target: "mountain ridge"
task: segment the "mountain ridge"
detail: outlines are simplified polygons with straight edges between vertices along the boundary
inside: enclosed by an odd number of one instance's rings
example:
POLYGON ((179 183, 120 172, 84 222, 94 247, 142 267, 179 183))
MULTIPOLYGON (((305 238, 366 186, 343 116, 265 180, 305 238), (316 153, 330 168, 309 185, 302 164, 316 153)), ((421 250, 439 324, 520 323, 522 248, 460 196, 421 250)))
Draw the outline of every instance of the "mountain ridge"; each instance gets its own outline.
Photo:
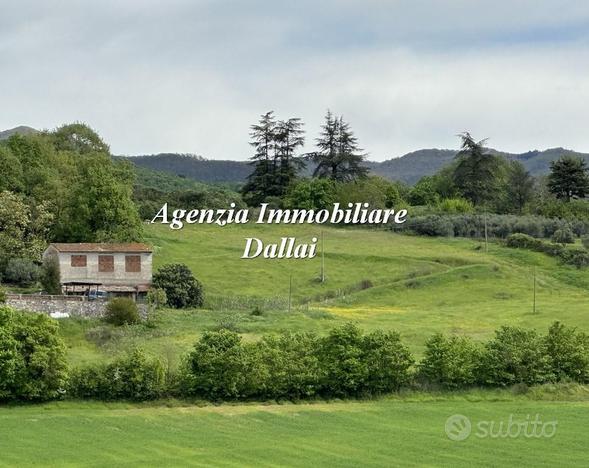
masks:
MULTIPOLYGON (((125 159, 140 167, 166 172, 205 183, 243 183, 251 172, 251 166, 248 161, 224 160, 211 160, 195 154, 183 153, 158 153, 160 154, 130 156, 126 155, 117 156, 117 158, 125 159)), ((459 150, 429 148, 416 150, 396 158, 392 158, 381 162, 365 161, 372 174, 381 176, 389 180, 397 180, 411 184, 417 182, 421 177, 434 174, 452 162, 459 150)), ((511 153, 489 148, 489 152, 506 157, 507 159, 520 161, 533 176, 548 174, 550 163, 564 154, 583 158, 589 165, 589 153, 583 153, 561 147, 556 147, 543 150, 533 150, 522 153, 511 153)), ((24 125, 0 132, 0 140, 4 140, 17 133, 22 134, 37 133, 36 129, 24 125)), ((314 168, 311 163, 302 174, 308 176, 314 168)))
MULTIPOLYGON (((162 153, 154 155, 120 156, 139 166, 171 173, 203 182, 223 182, 240 183, 244 181, 251 171, 251 166, 248 161, 221 160, 209 160, 200 156, 174 153, 162 153)), ((411 184, 417 182, 421 177, 434 174, 452 162, 459 150, 430 148, 417 150, 396 158, 389 159, 381 162, 371 161, 365 161, 372 174, 381 176, 389 180, 397 180, 411 184)), ((583 153, 559 147, 542 150, 534 150, 523 153, 510 153, 488 148, 489 152, 514 160, 520 161, 533 176, 546 175, 549 171, 550 162, 555 160, 564 155, 569 155, 583 158, 589 165, 589 153, 583 153)), ((310 175, 313 169, 309 165, 302 175, 310 175)))

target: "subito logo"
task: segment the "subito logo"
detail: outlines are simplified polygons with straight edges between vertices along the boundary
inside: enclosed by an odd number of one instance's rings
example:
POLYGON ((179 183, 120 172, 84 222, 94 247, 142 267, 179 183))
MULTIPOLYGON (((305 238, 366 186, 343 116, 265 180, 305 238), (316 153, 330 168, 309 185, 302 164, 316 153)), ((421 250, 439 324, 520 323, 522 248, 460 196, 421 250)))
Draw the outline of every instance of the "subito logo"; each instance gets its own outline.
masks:
POLYGON ((445 431, 447 436, 450 440, 457 441, 462 441, 468 438, 471 432, 471 423, 468 417, 460 414, 456 414, 451 416, 446 420, 445 427, 445 431))

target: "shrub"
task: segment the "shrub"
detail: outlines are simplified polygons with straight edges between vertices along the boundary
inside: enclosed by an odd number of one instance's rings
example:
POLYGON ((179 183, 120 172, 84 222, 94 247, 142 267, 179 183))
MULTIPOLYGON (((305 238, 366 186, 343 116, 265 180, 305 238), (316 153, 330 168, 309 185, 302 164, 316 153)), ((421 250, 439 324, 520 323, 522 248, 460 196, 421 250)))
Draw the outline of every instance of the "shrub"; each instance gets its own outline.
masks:
POLYGON ((285 332, 278 336, 264 336, 257 345, 259 361, 263 367, 263 371, 257 374, 264 377, 262 384, 265 397, 276 398, 298 399, 312 397, 318 392, 321 379, 321 373, 317 353, 319 341, 318 337, 312 333, 297 333, 285 332))
POLYGON ((440 211, 448 213, 470 213, 474 212, 474 208, 473 203, 467 200, 460 198, 453 198, 449 199, 445 199, 440 202, 437 207, 440 211))
POLYGON ((250 383, 255 373, 252 368, 253 364, 251 357, 253 353, 248 353, 251 349, 243 344, 239 335, 235 332, 223 329, 215 332, 205 332, 189 354, 183 367, 182 376, 182 387, 187 395, 196 395, 215 400, 246 398, 255 393, 250 383))
POLYGON ((362 359, 366 364, 368 376, 367 376, 365 389, 366 393, 375 394, 379 394, 396 390, 409 381, 410 377, 410 369, 414 362, 412 355, 406 346, 401 343, 400 336, 397 332, 386 332, 378 330, 370 333, 364 337, 362 345, 363 351, 362 359))
POLYGON ((448 388, 462 388, 476 383, 476 372, 481 352, 479 347, 470 339, 466 337, 455 336, 447 337, 438 332, 427 341, 425 355, 419 366, 419 376, 428 383, 448 388))
POLYGON ((574 234, 571 229, 567 227, 563 227, 555 231, 551 239, 553 242, 561 244, 573 244, 575 241, 574 234))
POLYGON ((136 349, 127 355, 120 357, 110 364, 95 365, 75 370, 72 374, 70 385, 70 391, 73 396, 80 398, 93 398, 103 400, 110 400, 125 399, 138 401, 151 400, 161 397, 166 392, 166 374, 164 366, 159 359, 148 357, 141 349, 136 349))
POLYGON ((352 324, 346 324, 340 327, 332 329, 328 335, 320 341, 319 362, 323 376, 322 391, 325 395, 342 396, 357 396, 367 394, 376 394, 386 391, 390 391, 398 388, 409 379, 409 369, 413 362, 412 358, 407 348, 403 346, 397 333, 377 332, 364 336, 359 328, 352 324))
POLYGON ((4 288, 0 287, 0 304, 2 304, 6 302, 7 298, 7 294, 4 288))
POLYGON ((553 379, 550 367, 550 362, 545 341, 535 331, 514 327, 504 326, 495 332, 495 337, 487 343, 482 354, 479 366, 477 370, 479 382, 486 385, 503 386, 518 384, 532 385, 544 383, 553 379))
POLYGON ((104 318, 107 323, 110 323, 116 326, 121 326, 127 324, 135 324, 140 322, 140 317, 137 305, 132 299, 124 297, 117 297, 110 300, 106 307, 105 317, 104 318))
POLYGON ((65 347, 59 335, 59 328, 57 322, 43 314, 36 314, 24 312, 18 312, 8 307, 0 307, 0 400, 45 400, 54 398, 61 395, 66 385, 68 376, 65 355, 65 347))
POLYGON ((23 286, 28 286, 32 285, 38 281, 40 277, 40 269, 35 263, 30 260, 21 258, 10 258, 7 263, 4 274, 4 277, 7 282, 14 283, 23 286))
POLYGON ((167 304, 167 296, 165 290, 160 288, 151 288, 147 294, 147 301, 150 306, 156 309, 163 307, 167 304))
POLYGON ((57 258, 53 256, 49 256, 44 260, 42 269, 41 278, 41 282, 45 291, 49 294, 53 294, 58 295, 62 293, 61 285, 60 280, 60 274, 59 263, 57 258))
POLYGON ((581 238, 581 242, 583 246, 586 250, 589 250, 589 235, 586 235, 581 238))
POLYGON ((419 235, 458 237, 471 237, 480 238, 484 236, 485 230, 485 217, 487 226, 487 235, 492 238, 505 238, 514 233, 523 233, 538 238, 549 238, 559 229, 565 228, 570 229, 578 235, 587 232, 589 221, 569 221, 553 218, 547 218, 539 216, 522 216, 490 214, 486 216, 475 214, 463 213, 465 214, 431 214, 409 218, 403 225, 391 225, 392 229, 399 231, 409 230, 419 235))
POLYGON ((550 328, 545 340, 552 372, 558 380, 569 378, 582 383, 587 383, 589 380, 589 336, 584 333, 579 332, 574 328, 567 327, 556 321, 550 328))
POLYGON ((564 246, 560 244, 548 243, 533 238, 524 234, 512 234, 507 238, 506 245, 513 248, 524 248, 544 253, 558 258, 563 262, 581 268, 589 266, 589 252, 577 249, 568 249, 564 246))
POLYGON ((322 388, 324 393, 336 396, 360 395, 364 389, 367 373, 367 366, 362 360, 362 334, 359 328, 352 324, 346 324, 340 327, 332 329, 326 337, 322 339, 319 355, 321 368, 324 373, 322 388))
POLYGON ((171 307, 177 308, 196 307, 202 307, 204 300, 203 288, 201 284, 193 275, 189 268, 183 264, 170 264, 162 267, 154 274, 153 281, 153 287, 165 290, 167 302, 171 307))

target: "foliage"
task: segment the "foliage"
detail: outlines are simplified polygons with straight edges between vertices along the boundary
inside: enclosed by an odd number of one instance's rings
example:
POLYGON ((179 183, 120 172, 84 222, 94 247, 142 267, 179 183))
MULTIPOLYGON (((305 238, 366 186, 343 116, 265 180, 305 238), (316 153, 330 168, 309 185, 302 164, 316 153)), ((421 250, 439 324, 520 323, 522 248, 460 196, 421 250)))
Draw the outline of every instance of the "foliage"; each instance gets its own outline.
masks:
POLYGON ((589 336, 571 327, 567 327, 559 322, 555 322, 550 328, 546 338, 546 347, 552 372, 557 380, 571 379, 577 382, 585 383, 589 382, 589 336))
POLYGON ((45 291, 49 294, 60 295, 62 292, 60 280, 60 274, 59 263, 58 259, 54 256, 49 256, 43 260, 43 264, 41 278, 41 282, 45 291))
POLYGON ((589 223, 580 221, 572 222, 564 220, 537 216, 522 216, 490 214, 486 215, 478 214, 448 214, 444 215, 433 214, 422 216, 415 216, 408 218, 407 222, 402 225, 392 225, 391 228, 397 231, 408 230, 420 235, 453 237, 469 237, 480 238, 485 236, 485 220, 487 228, 488 237, 505 238, 514 233, 524 233, 534 237, 549 238, 559 229, 570 229, 577 235, 585 233, 589 228, 589 223))
POLYGON ((149 357, 140 349, 136 349, 126 355, 118 358, 110 364, 98 364, 73 370, 69 387, 71 395, 78 398, 89 398, 103 400, 116 400, 121 399, 141 401, 156 399, 164 395, 167 390, 167 385, 165 367, 159 359, 149 357))
POLYGON ((456 164, 454 168, 453 179, 454 184, 463 197, 473 202, 474 205, 479 205, 491 202, 496 199, 500 186, 502 174, 502 166, 505 165, 504 160, 487 152, 484 147, 485 140, 476 142, 468 132, 460 135, 462 142, 461 150, 456 157, 456 164))
POLYGON ((329 178, 336 181, 347 182, 365 177, 369 169, 362 165, 365 157, 358 145, 357 140, 352 131, 349 124, 343 120, 343 117, 335 117, 329 110, 325 117, 325 122, 322 126, 322 130, 317 142, 318 152, 311 154, 310 158, 316 165, 313 175, 322 178, 329 178))
POLYGON ((250 205, 257 205, 263 202, 267 197, 280 197, 284 196, 288 188, 295 180, 298 172, 304 165, 304 161, 296 157, 296 152, 304 143, 304 132, 302 128, 303 124, 298 118, 291 118, 285 121, 275 121, 274 112, 270 111, 262 115, 258 124, 252 125, 250 134, 251 139, 250 145, 256 150, 251 159, 253 170, 242 190, 245 201, 250 205))
POLYGON ((586 235, 582 237, 581 240, 583 247, 587 250, 589 250, 589 235, 586 235))
POLYGON ((147 294, 147 301, 150 305, 156 309, 162 307, 164 307, 167 303, 167 299, 166 290, 159 288, 150 288, 147 294))
POLYGON ((195 278, 190 270, 186 265, 178 263, 179 264, 170 264, 162 266, 153 276, 152 286, 155 288, 161 289, 165 291, 168 305, 175 308, 200 307, 204 304, 204 295, 203 288, 200 282, 195 278))
POLYGON ((109 147, 95 131, 87 125, 79 122, 74 122, 76 123, 63 125, 48 134, 54 146, 57 151, 64 151, 81 154, 96 153, 94 152, 109 154, 110 150, 109 147))
POLYGON ((551 238, 552 242, 563 244, 574 244, 575 240, 574 234, 570 228, 565 226, 555 231, 551 238))
POLYGON ((534 192, 534 179, 519 161, 511 161, 509 167, 507 182, 505 186, 507 201, 510 210, 521 214, 527 204, 531 202, 534 192))
POLYGON ((409 377, 409 369, 413 362, 413 358, 405 346, 401 344, 398 333, 377 331, 364 336, 358 327, 349 323, 340 327, 332 329, 326 337, 320 341, 319 360, 321 369, 324 374, 322 392, 327 395, 340 396, 356 396, 366 394, 375 394, 395 390, 408 381, 409 377))
POLYGON ((445 213, 450 213, 454 214, 461 213, 474 213, 474 207, 471 202, 465 199, 459 198, 446 198, 437 204, 437 209, 445 213))
POLYGON ((424 357, 419 365, 419 376, 426 382, 448 388, 463 388, 474 385, 477 381, 477 368, 481 354, 480 348, 469 338, 455 335, 448 337, 436 332, 427 342, 424 357))
POLYGON ((243 344, 239 335, 232 331, 223 329, 216 332, 206 332, 196 344, 192 352, 190 352, 184 366, 183 391, 190 395, 198 395, 213 400, 247 398, 254 392, 251 382, 257 372, 252 368, 256 363, 253 358, 252 347, 247 347, 243 344))
POLYGON ((321 371, 317 352, 319 339, 315 333, 302 333, 284 332, 277 336, 273 335, 266 335, 256 344, 260 364, 263 368, 263 395, 268 398, 283 398, 296 400, 314 396, 318 393, 321 381, 321 371))
POLYGON ((5 281, 23 286, 30 286, 36 283, 39 279, 41 275, 41 272, 38 266, 30 260, 23 258, 10 258, 7 262, 4 272, 4 277, 5 281))
POLYGON ((45 247, 49 227, 53 217, 48 211, 45 202, 33 207, 27 205, 25 197, 8 191, 0 192, 0 263, 5 269, 8 258, 20 258, 32 260, 38 260, 45 247))
POLYGON ((550 361, 545 340, 534 331, 510 326, 504 326, 495 332, 495 338, 486 343, 477 372, 480 383, 495 386, 505 386, 517 384, 531 385, 544 383, 553 380, 554 376, 551 371, 550 361))
MULTIPOLYGON (((0 151, 0 171, 4 163, 11 165, 11 169, 6 170, 7 182, 0 187, 10 190, 11 198, 4 194, 0 207, 7 207, 16 214, 14 222, 20 231, 14 238, 16 243, 22 242, 27 252, 15 255, 38 261, 44 247, 48 241, 72 242, 113 241, 135 241, 141 239, 141 224, 131 197, 133 172, 126 163, 113 162, 108 147, 94 131, 85 125, 77 123, 70 125, 65 125, 53 131, 23 135, 17 134, 10 137, 0 151), (34 240, 34 246, 27 245, 34 240)), ((0 226, 6 221, 0 208, 0 226)))
POLYGON ((330 209, 336 200, 336 185, 332 180, 315 178, 311 179, 301 179, 290 187, 284 201, 284 207, 292 209, 306 209, 311 210, 330 209))
POLYGON ((551 256, 559 258, 563 262, 576 266, 578 268, 583 268, 589 266, 589 254, 586 250, 568 249, 563 244, 548 243, 524 234, 520 234, 516 233, 511 235, 507 238, 506 245, 513 248, 523 248, 545 253, 551 256))
POLYGON ((137 305, 131 298, 123 297, 115 297, 110 300, 106 306, 104 320, 108 323, 118 326, 140 323, 140 317, 137 305))
POLYGON ((1 287, 0 288, 0 304, 2 304, 6 302, 7 298, 7 294, 5 289, 1 287))
POLYGON ((18 312, 6 306, 0 308, 0 400, 45 400, 58 397, 65 387, 68 375, 65 357, 65 347, 59 335, 59 329, 57 323, 45 315, 25 312, 18 312))
POLYGON ((570 156, 562 156, 559 160, 551 162, 550 167, 551 172, 548 178, 548 186, 551 192, 558 198, 568 202, 573 198, 584 198, 586 194, 589 194, 589 176, 585 161, 583 159, 570 156))
POLYGON ((415 206, 424 205, 436 205, 439 201, 439 196, 435 189, 432 176, 424 176, 412 187, 409 193, 408 200, 410 204, 415 206))

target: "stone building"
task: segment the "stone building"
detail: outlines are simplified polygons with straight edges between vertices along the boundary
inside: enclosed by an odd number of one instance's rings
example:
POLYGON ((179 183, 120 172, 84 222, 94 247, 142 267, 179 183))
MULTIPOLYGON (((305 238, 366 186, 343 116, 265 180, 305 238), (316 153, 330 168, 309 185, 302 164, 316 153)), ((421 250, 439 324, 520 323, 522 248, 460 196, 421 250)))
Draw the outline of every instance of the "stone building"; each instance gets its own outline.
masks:
POLYGON ((69 295, 86 295, 91 297, 112 296, 127 296, 137 299, 143 298, 148 290, 152 279, 152 251, 149 246, 139 243, 51 243, 42 255, 44 259, 51 257, 55 258, 59 264, 60 278, 63 293, 69 295))

